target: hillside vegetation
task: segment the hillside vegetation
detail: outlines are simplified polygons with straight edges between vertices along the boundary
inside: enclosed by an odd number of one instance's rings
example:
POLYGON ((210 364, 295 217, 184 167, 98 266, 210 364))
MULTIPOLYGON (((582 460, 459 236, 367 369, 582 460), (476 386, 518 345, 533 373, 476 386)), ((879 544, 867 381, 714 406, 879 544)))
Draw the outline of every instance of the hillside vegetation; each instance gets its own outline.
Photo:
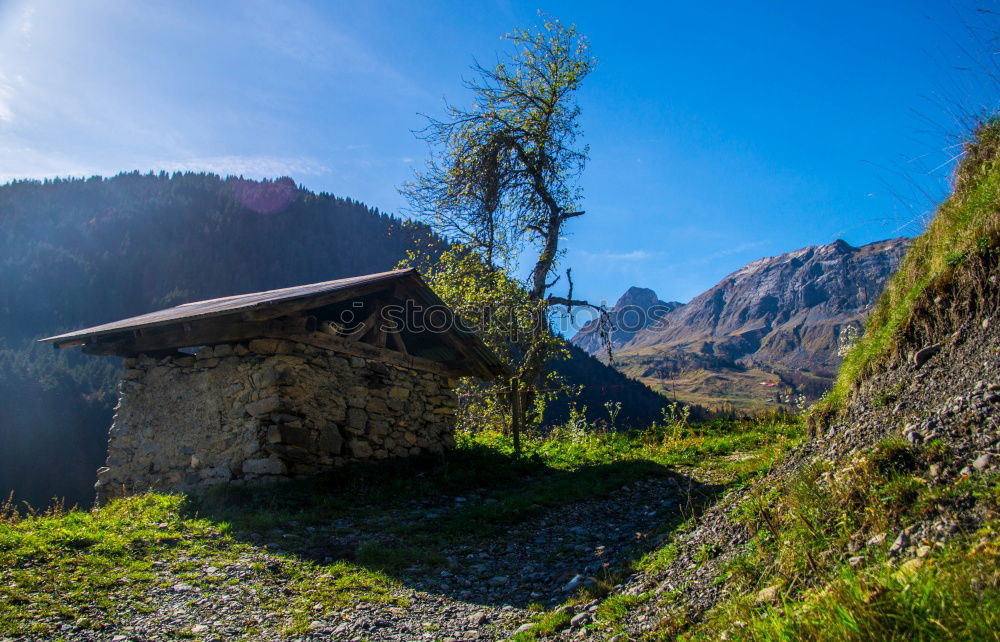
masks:
POLYGON ((1000 255, 1000 133, 1000 120, 994 118, 983 123, 966 144, 964 156, 954 174, 952 195, 940 206, 924 232, 914 242, 871 313, 860 341, 846 356, 832 390, 813 412, 814 420, 823 420, 844 410, 852 389, 879 367, 911 356, 907 351, 931 345, 941 340, 945 328, 966 328, 989 319, 990 303, 998 291, 995 272, 1000 255))

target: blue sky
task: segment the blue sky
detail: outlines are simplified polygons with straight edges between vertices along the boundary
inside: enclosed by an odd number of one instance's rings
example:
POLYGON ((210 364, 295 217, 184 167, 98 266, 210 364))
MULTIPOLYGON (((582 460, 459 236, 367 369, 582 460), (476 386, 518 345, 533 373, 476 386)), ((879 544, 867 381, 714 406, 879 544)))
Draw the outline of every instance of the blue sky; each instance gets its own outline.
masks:
POLYGON ((946 2, 769 3, 397 2, 44 2, 0 0, 0 179, 110 174, 125 170, 204 170, 257 177, 289 175, 308 188, 351 197, 393 213, 404 205, 396 189, 426 157, 426 148, 410 132, 423 124, 419 113, 441 115, 444 96, 459 105, 469 100, 460 83, 474 57, 488 63, 504 45, 498 36, 515 26, 532 24, 539 9, 577 27, 589 37, 600 64, 581 92, 582 124, 593 156, 582 181, 587 215, 572 221, 565 264, 573 267, 577 295, 613 302, 630 284, 654 288, 662 298, 686 301, 747 261, 841 238, 855 245, 917 231, 944 189, 963 113, 996 98, 978 74, 957 69, 975 64, 965 52, 987 50, 967 31, 995 22, 995 16, 946 2))

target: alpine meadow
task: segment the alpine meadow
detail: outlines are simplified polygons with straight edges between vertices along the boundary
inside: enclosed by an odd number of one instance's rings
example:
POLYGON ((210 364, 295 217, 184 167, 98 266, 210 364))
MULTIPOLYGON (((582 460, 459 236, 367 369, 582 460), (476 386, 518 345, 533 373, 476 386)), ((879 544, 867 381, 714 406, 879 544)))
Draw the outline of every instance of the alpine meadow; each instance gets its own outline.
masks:
POLYGON ((0 641, 281 640, 605 640, 1000 640, 1000 6, 920 2, 683 6, 546 3, 240 2, 165 5, 16 0, 0 5, 0 581, 0 641))

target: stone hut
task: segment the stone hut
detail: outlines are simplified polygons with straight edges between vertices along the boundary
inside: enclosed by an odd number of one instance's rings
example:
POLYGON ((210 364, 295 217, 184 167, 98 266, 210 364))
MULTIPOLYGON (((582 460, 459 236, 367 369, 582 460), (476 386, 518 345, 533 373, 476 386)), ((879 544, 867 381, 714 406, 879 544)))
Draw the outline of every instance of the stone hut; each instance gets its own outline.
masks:
POLYGON ((151 489, 176 491, 225 482, 237 483, 311 475, 351 461, 374 460, 441 452, 454 445, 455 378, 462 376, 494 377, 505 373, 505 366, 436 296, 413 269, 396 271, 191 303, 45 339, 57 348, 80 346, 86 354, 124 356, 124 367, 105 466, 98 470, 96 485, 98 500, 151 489))

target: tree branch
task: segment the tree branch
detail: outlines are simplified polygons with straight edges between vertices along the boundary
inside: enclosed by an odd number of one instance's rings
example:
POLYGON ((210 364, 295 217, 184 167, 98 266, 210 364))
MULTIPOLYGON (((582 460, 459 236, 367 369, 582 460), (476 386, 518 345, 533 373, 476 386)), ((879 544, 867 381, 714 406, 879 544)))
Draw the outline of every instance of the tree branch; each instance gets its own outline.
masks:
POLYGON ((607 313, 603 306, 593 304, 584 300, 576 300, 568 298, 551 295, 546 298, 548 306, 557 305, 562 305, 568 308, 577 307, 588 307, 596 310, 602 313, 607 313))

